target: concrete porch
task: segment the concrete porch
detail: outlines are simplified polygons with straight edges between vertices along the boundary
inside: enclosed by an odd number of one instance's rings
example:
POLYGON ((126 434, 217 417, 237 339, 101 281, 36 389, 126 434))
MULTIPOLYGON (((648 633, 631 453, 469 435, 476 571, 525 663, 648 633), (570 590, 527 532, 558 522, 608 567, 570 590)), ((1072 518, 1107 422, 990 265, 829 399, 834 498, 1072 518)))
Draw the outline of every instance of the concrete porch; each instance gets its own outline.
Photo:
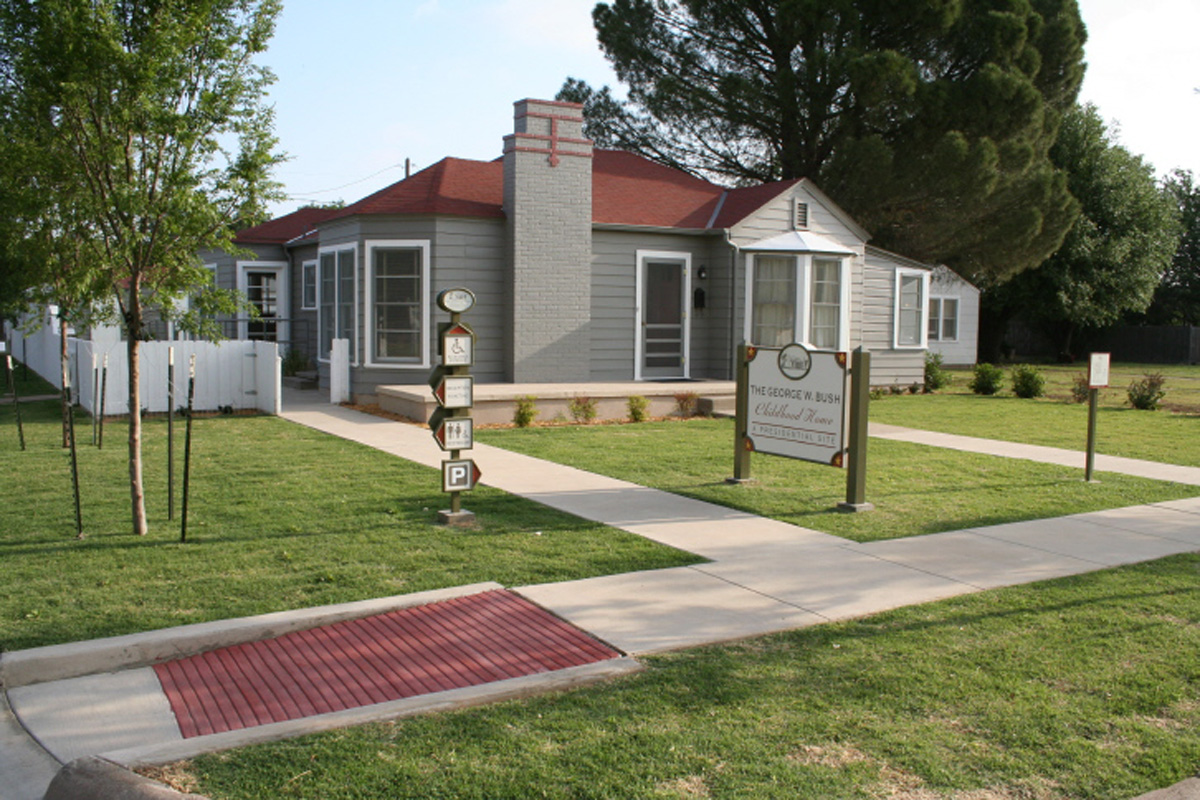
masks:
MULTIPOLYGON (((471 415, 477 424, 502 424, 512 422, 517 398, 528 396, 536 397, 537 421, 572 420, 569 405, 574 397, 588 397, 597 400, 597 420, 619 420, 628 418, 627 400, 632 396, 643 396, 649 401, 648 415, 661 417, 678 414, 676 395, 693 392, 697 398, 697 414, 717 416, 733 416, 737 383, 733 381, 699 380, 676 381, 640 381, 593 383, 518 383, 475 384, 473 388, 474 403, 471 415)), ((426 385, 377 386, 377 402, 382 409, 422 423, 427 422, 438 404, 426 385)))

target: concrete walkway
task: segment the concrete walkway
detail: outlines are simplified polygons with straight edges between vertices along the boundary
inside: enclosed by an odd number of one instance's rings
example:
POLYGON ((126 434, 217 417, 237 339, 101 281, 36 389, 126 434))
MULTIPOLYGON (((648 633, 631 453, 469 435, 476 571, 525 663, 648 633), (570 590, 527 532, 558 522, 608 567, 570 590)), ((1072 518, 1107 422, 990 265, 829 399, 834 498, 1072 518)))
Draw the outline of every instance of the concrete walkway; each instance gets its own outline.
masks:
MULTIPOLYGON (((1200 498, 1065 517, 864 544, 478 444, 471 453, 488 485, 703 556, 708 564, 514 588, 519 593, 630 655, 658 652, 808 626, 992 588, 1074 574, 1200 549, 1200 498)), ((0 673, 12 711, 0 701, 0 800, 33 800, 41 795, 59 763, 83 754, 104 754, 122 764, 152 762, 364 720, 493 699, 539 688, 536 679, 520 686, 495 686, 465 697, 428 696, 402 708, 363 707, 354 715, 328 719, 313 717, 281 729, 274 726, 184 740, 148 664, 200 627, 204 635, 254 627, 258 620, 237 620, 0 655, 0 673), (52 672, 69 663, 70 676, 52 672)), ((304 402, 305 392, 288 395, 286 419, 433 467, 445 458, 426 428, 392 421, 317 402, 304 402)), ((872 425, 873 436, 1083 467, 1080 453, 872 425)), ((1200 469, 1105 458, 1097 468, 1200 485, 1200 469)), ((595 676, 546 676, 560 686, 595 676)), ((268 621, 260 635, 276 635, 277 627, 268 621)), ((308 610, 267 617, 304 617, 308 610)), ((338 608, 314 611, 350 613, 338 608)))

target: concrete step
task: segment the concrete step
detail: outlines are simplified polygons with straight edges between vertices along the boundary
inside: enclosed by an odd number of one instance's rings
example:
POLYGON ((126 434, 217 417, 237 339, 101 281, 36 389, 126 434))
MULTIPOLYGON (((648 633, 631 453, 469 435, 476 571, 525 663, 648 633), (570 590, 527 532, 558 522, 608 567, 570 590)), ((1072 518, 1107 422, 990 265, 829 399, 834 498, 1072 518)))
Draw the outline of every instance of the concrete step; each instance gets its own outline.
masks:
POLYGON ((736 397, 727 395, 719 396, 703 396, 698 399, 698 411, 702 416, 723 417, 734 417, 736 413, 736 397))

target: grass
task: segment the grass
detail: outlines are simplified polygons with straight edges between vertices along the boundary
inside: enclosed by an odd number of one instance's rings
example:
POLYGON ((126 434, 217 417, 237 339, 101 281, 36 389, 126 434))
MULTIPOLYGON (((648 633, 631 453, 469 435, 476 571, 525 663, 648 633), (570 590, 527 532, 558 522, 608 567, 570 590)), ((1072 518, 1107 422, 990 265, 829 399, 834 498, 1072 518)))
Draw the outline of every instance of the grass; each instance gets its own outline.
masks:
MULTIPOLYGON (((1083 456, 1078 469, 959 452, 898 442, 871 440, 868 458, 867 499, 877 507, 867 514, 841 514, 834 509, 845 497, 846 472, 825 466, 759 454, 752 458, 753 484, 729 485, 723 480, 733 472, 733 420, 691 420, 622 425, 478 430, 478 440, 497 446, 860 541, 889 539, 1189 497, 1200 492, 1194 487, 1105 473, 1098 484, 1082 482, 1083 456)), ((914 401, 941 399, 917 396, 914 401)))
POLYGON ((1200 761, 1200 556, 1192 555, 1024 587, 988 592, 848 622, 646 659, 647 671, 599 687, 387 724, 375 724, 204 757, 168 770, 182 785, 218 800, 261 798, 630 798, 881 798, 993 800, 1124 799, 1191 777, 1200 761))
MULTIPOLYGON (((972 395, 967 388, 970 372, 954 370, 954 382, 948 390, 931 395, 887 395, 871 404, 872 421, 951 433, 1057 447, 1082 451, 1086 448, 1088 405, 1070 402, 1073 376, 1080 373, 1079 367, 1039 366, 1047 380, 1047 398, 1023 400, 1013 397, 1010 391, 991 397, 972 395)), ((1104 454, 1200 467, 1200 371, 1200 367, 1145 365, 1114 365, 1110 388, 1101 390, 1097 424, 1097 451, 1104 454), (1129 408, 1124 390, 1132 379, 1140 379, 1146 371, 1160 371, 1167 376, 1165 407, 1156 413, 1129 408)))
MULTIPOLYGON (((518 585, 693 563, 696 557, 484 487, 468 495, 466 506, 478 515, 479 526, 461 531, 436 524, 436 510, 447 506, 439 472, 272 417, 216 417, 195 420, 187 544, 179 544, 180 500, 175 501, 176 521, 167 521, 165 419, 145 420, 145 479, 151 535, 132 536, 124 423, 108 423, 102 451, 91 445, 90 419, 81 414, 79 458, 85 539, 76 540, 69 457, 61 447, 56 401, 22 404, 28 450, 20 453, 12 414, 0 406, 0 565, 0 650, 10 650, 294 608, 398 594, 489 580, 518 585)), ((176 423, 176 493, 182 491, 183 423, 176 423)))
MULTIPOLYGON (((39 395, 56 395, 60 392, 56 387, 31 370, 25 367, 14 359, 12 376, 14 380, 19 398, 39 395)), ((3 374, 4 368, 2 355, 0 358, 0 403, 11 402, 11 388, 8 383, 8 379, 3 374)))

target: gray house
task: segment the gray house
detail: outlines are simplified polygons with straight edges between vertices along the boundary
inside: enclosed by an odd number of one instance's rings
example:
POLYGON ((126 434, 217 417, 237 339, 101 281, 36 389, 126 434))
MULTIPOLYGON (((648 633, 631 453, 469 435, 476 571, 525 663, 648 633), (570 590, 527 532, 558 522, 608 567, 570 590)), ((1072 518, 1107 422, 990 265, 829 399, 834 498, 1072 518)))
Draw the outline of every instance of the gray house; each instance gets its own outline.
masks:
POLYGON ((340 337, 350 342, 351 390, 358 399, 371 400, 380 386, 423 384, 436 362, 436 325, 447 318, 433 303, 440 290, 461 285, 474 291, 478 304, 465 318, 477 335, 474 375, 479 383, 572 383, 733 378, 736 345, 745 340, 768 347, 798 340, 816 348, 847 350, 862 345, 872 353, 872 384, 921 381, 929 327, 930 267, 867 245, 868 234, 811 182, 802 178, 731 190, 626 152, 596 149, 582 134, 582 109, 578 104, 525 100, 516 103, 514 132, 504 137, 503 158, 488 162, 449 158, 342 209, 304 209, 239 233, 236 241, 255 255, 236 259, 220 252, 203 255, 222 286, 243 289, 264 319, 238 322, 238 338, 273 337, 310 355, 326 383, 331 342, 340 337))

